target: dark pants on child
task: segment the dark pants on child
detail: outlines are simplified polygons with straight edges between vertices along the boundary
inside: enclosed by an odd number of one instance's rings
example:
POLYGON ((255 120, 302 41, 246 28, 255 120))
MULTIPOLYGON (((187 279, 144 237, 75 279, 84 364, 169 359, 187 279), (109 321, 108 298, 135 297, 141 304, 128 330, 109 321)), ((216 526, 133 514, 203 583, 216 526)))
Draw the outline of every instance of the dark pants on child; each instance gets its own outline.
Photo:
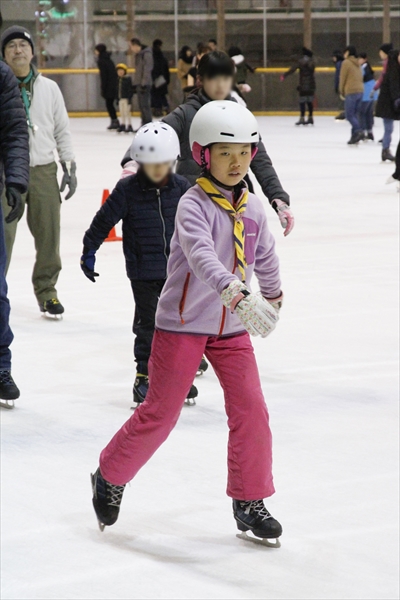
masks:
POLYGON ((352 127, 351 133, 353 135, 359 132, 361 129, 358 117, 359 110, 363 94, 361 93, 355 93, 346 95, 345 100, 345 110, 346 118, 350 123, 352 127))
POLYGON ((308 108, 309 116, 310 117, 314 116, 313 115, 313 105, 314 97, 312 96, 300 96, 299 99, 300 113, 301 117, 304 117, 306 112, 306 107, 308 108))
POLYGON ((117 119, 117 115, 115 105, 115 99, 113 98, 107 98, 105 99, 107 111, 109 115, 112 120, 116 120, 117 119))
POLYGON ((9 324, 10 306, 7 295, 7 286, 5 273, 6 271, 7 256, 6 251, 1 203, 0 206, 0 370, 11 370, 11 352, 9 348, 13 340, 13 335, 9 324))
POLYGON ((164 279, 160 280, 146 281, 130 280, 135 303, 135 310, 133 326, 133 332, 136 336, 134 344, 134 354, 137 365, 137 372, 148 376, 148 366, 155 327, 155 317, 158 303, 161 292, 165 283, 164 279))
POLYGON ((370 101, 363 101, 360 103, 359 114, 359 120, 360 128, 364 131, 371 133, 373 128, 374 122, 374 100, 370 101))

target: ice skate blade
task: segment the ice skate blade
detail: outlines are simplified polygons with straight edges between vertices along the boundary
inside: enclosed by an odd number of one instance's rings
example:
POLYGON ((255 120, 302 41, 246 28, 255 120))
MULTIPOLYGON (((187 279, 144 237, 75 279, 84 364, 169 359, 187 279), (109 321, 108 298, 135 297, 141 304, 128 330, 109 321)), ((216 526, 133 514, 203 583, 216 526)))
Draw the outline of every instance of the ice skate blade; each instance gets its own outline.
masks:
POLYGON ((15 408, 14 400, 2 400, 4 399, 0 400, 0 407, 10 410, 15 408))
POLYGON ((280 540, 276 537, 275 542, 273 542, 266 538, 262 538, 254 537, 245 532, 241 532, 243 533, 236 534, 236 537, 247 542, 251 542, 255 544, 260 545, 271 548, 280 548, 281 546, 280 540))
POLYGON ((184 405, 191 407, 196 405, 196 402, 194 398, 187 398, 185 401, 184 405))
POLYGON ((203 375, 205 371, 203 370, 198 370, 196 374, 196 378, 203 376, 203 375))
POLYGON ((54 321, 59 321, 63 320, 63 316, 62 314, 58 315, 51 315, 51 314, 46 312, 42 312, 41 315, 43 319, 54 321))

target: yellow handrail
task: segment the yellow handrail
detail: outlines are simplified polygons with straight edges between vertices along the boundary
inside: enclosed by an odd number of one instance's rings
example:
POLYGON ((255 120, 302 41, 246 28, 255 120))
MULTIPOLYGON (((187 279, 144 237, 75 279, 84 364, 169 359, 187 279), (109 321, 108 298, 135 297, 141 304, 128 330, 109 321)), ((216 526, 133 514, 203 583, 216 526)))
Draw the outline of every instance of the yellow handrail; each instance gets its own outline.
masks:
MULTIPOLYGON (((47 75, 64 75, 87 74, 98 74, 99 72, 97 68, 91 68, 87 69, 79 68, 44 68, 39 70, 40 72, 47 75)), ((287 67, 267 67, 269 68, 257 67, 255 70, 256 73, 283 73, 289 68, 287 67)), ((335 73, 335 67, 316 67, 315 71, 319 73, 335 73)), ((374 71, 382 71, 382 66, 374 66, 374 71)), ((177 69, 173 67, 169 69, 171 73, 176 73, 177 69)), ((134 73, 135 69, 129 67, 128 72, 130 73, 134 73)))

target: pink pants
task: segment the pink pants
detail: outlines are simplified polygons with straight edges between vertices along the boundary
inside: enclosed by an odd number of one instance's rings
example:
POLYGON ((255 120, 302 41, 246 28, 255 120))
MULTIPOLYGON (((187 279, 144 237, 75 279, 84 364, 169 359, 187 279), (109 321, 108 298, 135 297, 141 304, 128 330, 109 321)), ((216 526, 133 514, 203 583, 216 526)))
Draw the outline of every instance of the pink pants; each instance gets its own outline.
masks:
POLYGON ((272 443, 268 413, 262 391, 253 348, 248 333, 229 337, 213 337, 157 331, 154 337, 149 368, 150 384, 146 399, 116 434, 100 455, 100 470, 105 479, 115 485, 122 485, 131 480, 167 438, 177 422, 183 405, 203 355, 205 355, 213 367, 223 389, 229 429, 228 456, 228 478, 227 495, 238 500, 255 500, 271 496, 274 492, 272 473, 272 443))

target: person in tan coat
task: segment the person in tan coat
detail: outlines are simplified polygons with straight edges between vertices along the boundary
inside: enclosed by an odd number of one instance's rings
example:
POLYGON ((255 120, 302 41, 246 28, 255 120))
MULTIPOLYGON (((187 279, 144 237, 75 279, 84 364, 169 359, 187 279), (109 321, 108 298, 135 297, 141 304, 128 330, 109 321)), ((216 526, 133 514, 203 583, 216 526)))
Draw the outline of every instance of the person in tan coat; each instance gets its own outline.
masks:
POLYGON ((342 64, 340 69, 339 90, 341 97, 344 97, 345 105, 345 116, 352 126, 351 137, 348 144, 356 144, 363 139, 363 133, 358 118, 358 114, 364 90, 363 81, 363 74, 357 58, 357 54, 355 46, 350 45, 345 49, 344 56, 345 59, 342 64))
POLYGON ((177 75, 180 82, 182 90, 187 87, 187 79, 188 73, 192 66, 193 60, 193 52, 189 46, 185 45, 182 48, 179 55, 179 59, 177 65, 177 75))

